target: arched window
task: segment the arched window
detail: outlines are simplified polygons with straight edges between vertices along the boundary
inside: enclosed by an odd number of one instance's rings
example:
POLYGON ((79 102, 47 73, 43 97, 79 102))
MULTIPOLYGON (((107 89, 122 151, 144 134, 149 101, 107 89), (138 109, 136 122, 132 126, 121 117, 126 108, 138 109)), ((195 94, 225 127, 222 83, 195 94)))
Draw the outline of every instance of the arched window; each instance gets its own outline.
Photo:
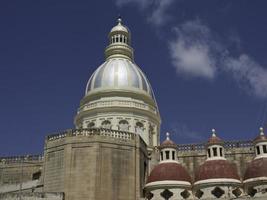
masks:
POLYGON ((141 135, 142 134, 144 130, 144 126, 141 122, 137 122, 136 125, 136 133, 141 135))
POLYGON ((95 123, 94 122, 90 122, 88 125, 88 128, 95 128, 95 123))
POLYGON ((129 131, 129 125, 128 121, 124 120, 121 120, 119 123, 119 130, 124 131, 129 131))
POLYGON ((102 122, 101 127, 107 129, 111 129, 111 122, 108 120, 106 120, 102 122))

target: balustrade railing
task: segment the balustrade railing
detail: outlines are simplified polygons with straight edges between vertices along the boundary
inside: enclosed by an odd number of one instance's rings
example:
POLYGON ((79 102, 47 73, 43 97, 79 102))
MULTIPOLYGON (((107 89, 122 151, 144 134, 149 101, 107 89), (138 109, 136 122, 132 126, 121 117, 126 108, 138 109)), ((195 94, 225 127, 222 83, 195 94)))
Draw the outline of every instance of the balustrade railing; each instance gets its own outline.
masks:
POLYGON ((23 155, 19 156, 14 156, 0 157, 0 162, 7 163, 24 163, 36 161, 42 161, 43 159, 43 155, 23 155))
POLYGON ((132 140, 135 138, 135 134, 129 132, 116 130, 100 128, 91 128, 89 129, 71 129, 55 134, 54 134, 47 136, 47 140, 50 141, 59 139, 67 137, 84 136, 92 136, 96 135, 108 137, 115 138, 123 140, 132 140))
POLYGON ((88 109, 96 108, 98 107, 111 106, 115 106, 119 105, 120 106, 135 107, 151 111, 156 113, 157 112, 155 108, 153 107, 152 106, 137 102, 132 102, 120 100, 121 101, 118 100, 114 101, 103 101, 90 103, 85 105, 78 110, 78 112, 88 109))
MULTIPOLYGON (((226 151, 235 148, 249 148, 253 147, 253 141, 249 140, 245 140, 247 141, 226 141, 224 142, 224 146, 226 151)), ((205 150, 206 144, 207 143, 197 143, 193 144, 179 144, 177 145, 178 151, 201 151, 205 150)))

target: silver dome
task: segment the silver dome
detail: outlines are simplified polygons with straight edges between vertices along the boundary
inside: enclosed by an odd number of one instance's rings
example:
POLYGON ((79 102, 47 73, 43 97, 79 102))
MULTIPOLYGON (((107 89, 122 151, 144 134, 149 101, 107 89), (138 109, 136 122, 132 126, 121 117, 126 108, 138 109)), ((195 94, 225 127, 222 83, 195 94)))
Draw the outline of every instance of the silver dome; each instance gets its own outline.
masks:
POLYGON ((138 66, 128 59, 122 58, 112 58, 104 62, 93 74, 90 78, 87 84, 86 91, 86 95, 91 92, 95 90, 99 91, 100 90, 106 90, 119 89, 139 91, 144 92, 150 96, 154 99, 154 95, 152 89, 148 80, 144 74, 138 66))

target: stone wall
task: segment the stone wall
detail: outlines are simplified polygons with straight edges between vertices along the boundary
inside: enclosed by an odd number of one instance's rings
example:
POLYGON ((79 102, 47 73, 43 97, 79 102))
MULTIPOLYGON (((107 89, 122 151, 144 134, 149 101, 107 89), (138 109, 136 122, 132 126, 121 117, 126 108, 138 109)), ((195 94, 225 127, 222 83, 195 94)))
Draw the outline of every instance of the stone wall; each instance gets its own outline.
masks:
POLYGON ((31 180, 33 179, 33 174, 37 172, 40 172, 43 165, 43 157, 40 155, 27 155, 29 156, 0 157, 0 186, 4 184, 14 184, 31 180))
POLYGON ((45 150, 44 181, 44 192, 64 192, 66 196, 66 200, 84 200, 93 199, 98 200, 102 199, 111 200, 138 200, 142 194, 142 188, 144 184, 144 178, 147 168, 147 155, 145 143, 138 135, 132 133, 119 131, 100 129, 79 129, 65 132, 61 134, 49 136, 46 141, 45 150))
MULTIPOLYGON (((227 141, 229 142, 225 142, 225 155, 226 159, 233 163, 235 163, 237 167, 239 175, 242 178, 249 162, 254 158, 255 154, 254 147, 252 141, 227 141)), ((206 154, 205 145, 204 143, 200 143, 198 144, 178 144, 178 159, 181 163, 189 172, 193 179, 194 180, 195 173, 200 165, 206 160, 206 154)))
POLYGON ((0 200, 64 200, 64 194, 62 193, 33 193, 30 192, 26 193, 20 193, 22 194, 14 193, 0 194, 0 200))

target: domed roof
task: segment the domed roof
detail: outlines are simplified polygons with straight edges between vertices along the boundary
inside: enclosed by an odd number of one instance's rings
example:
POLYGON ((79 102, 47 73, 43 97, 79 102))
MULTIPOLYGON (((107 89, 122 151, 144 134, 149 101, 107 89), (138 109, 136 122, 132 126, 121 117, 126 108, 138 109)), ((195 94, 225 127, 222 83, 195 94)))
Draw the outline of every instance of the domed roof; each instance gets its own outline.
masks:
POLYGON ((267 179, 267 158, 260 158, 256 159, 253 159, 255 160, 251 161, 246 170, 244 176, 244 180, 250 179, 253 178, 266 177, 267 179))
POLYGON ((233 179, 240 180, 237 170, 236 166, 234 164, 230 163, 226 160, 210 160, 206 161, 200 166, 195 175, 195 182, 203 180, 212 179, 224 178, 225 179, 233 179))
POLYGON ((130 32, 128 28, 126 26, 122 25, 122 19, 119 17, 117 21, 119 23, 111 29, 110 33, 116 32, 119 31, 117 32, 122 32, 129 33, 130 32))
POLYGON ((178 163, 174 162, 168 162, 166 163, 161 163, 156 166, 151 172, 147 180, 147 183, 150 183, 160 181, 180 181, 191 182, 191 178, 190 176, 183 166, 178 163))
POLYGON ((209 139, 208 141, 208 145, 221 144, 223 144, 223 140, 220 138, 216 136, 216 132, 215 129, 212 129, 212 135, 209 139))
POLYGON ((255 138, 253 142, 255 143, 262 142, 267 142, 267 138, 265 134, 264 135, 264 131, 262 127, 260 129, 260 134, 255 138))
POLYGON ((122 58, 113 58, 106 61, 99 67, 97 69, 90 78, 87 84, 86 91, 86 95, 91 92, 103 90, 119 90, 130 91, 141 92, 148 95, 154 99, 154 95, 152 89, 148 80, 144 74, 138 66, 134 63, 128 59, 122 58))
POLYGON ((168 131, 166 134, 166 138, 161 144, 159 147, 160 149, 167 148, 177 148, 177 145, 171 140, 170 140, 168 131))

